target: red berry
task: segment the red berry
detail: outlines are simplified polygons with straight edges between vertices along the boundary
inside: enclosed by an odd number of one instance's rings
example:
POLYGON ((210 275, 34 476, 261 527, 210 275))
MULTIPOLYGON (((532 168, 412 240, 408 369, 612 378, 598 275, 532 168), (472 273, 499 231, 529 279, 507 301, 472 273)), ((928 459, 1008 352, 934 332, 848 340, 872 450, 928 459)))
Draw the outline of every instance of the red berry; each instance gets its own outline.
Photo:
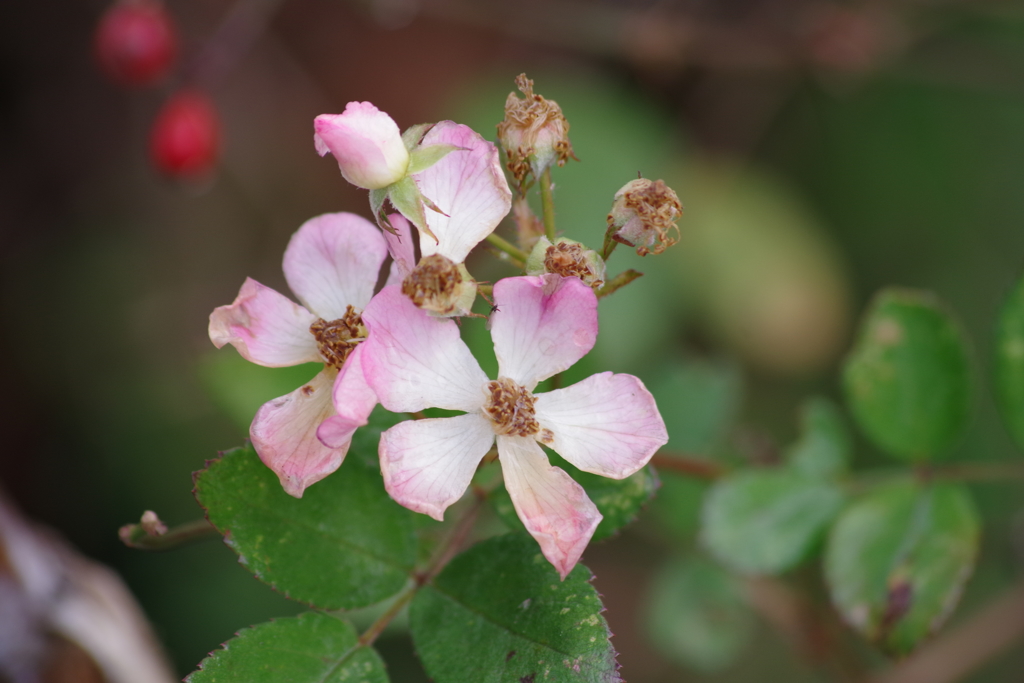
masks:
POLYGON ((166 102, 158 114, 151 131, 150 144, 151 160, 161 172, 176 177, 192 177, 201 175, 211 170, 217 160, 219 148, 219 124, 217 112, 211 100, 199 90, 181 90, 166 102))
POLYGON ((153 0, 123 0, 109 8, 99 23, 95 36, 95 51, 99 64, 109 77, 116 82, 132 86, 148 85, 162 79, 177 55, 177 36, 173 23, 160 2, 153 0))

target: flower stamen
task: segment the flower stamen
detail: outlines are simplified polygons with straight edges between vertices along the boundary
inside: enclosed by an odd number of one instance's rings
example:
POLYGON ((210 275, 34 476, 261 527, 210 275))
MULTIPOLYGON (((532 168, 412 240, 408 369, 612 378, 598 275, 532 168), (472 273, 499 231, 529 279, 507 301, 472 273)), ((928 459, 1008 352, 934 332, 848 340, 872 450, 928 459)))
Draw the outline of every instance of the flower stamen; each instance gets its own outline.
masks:
POLYGON ((535 417, 534 403, 535 399, 532 393, 508 378, 501 378, 490 382, 485 387, 488 397, 483 410, 493 423, 493 428, 497 434, 515 436, 531 436, 540 432, 540 426, 535 417))
POLYGON ((343 317, 332 321, 317 319, 309 328, 317 343, 319 353, 327 365, 336 369, 340 369, 354 348, 367 337, 368 333, 359 314, 350 304, 343 317))

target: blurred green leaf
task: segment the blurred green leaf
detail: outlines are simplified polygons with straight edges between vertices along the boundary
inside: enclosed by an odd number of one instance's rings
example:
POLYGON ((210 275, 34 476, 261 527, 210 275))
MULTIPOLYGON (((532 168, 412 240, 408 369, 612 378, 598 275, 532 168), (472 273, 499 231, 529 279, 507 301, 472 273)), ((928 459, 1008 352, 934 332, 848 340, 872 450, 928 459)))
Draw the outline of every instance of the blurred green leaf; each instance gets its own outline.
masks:
POLYGON ((662 478, 661 485, 651 507, 654 516, 665 530, 683 540, 688 542, 693 540, 699 532, 703 500, 710 485, 707 481, 675 475, 668 471, 662 478))
POLYGON ((715 564, 701 557, 693 557, 683 560, 678 559, 667 564, 655 579, 649 597, 647 626, 652 642, 666 658, 707 673, 719 672, 735 661, 751 637, 755 620, 745 601, 741 587, 736 578, 715 564))
POLYGON ((723 359, 711 360, 689 357, 667 364, 648 384, 666 424, 670 438, 665 450, 702 455, 711 454, 727 435, 738 414, 742 391, 742 382, 738 366, 734 363, 723 359))
POLYGON ((786 459, 791 468, 812 477, 825 478, 838 476, 847 470, 852 451, 852 444, 846 425, 838 408, 830 401, 821 397, 813 397, 805 402, 800 412, 801 432, 800 439, 787 450, 786 459))
POLYGON ((196 495, 211 521, 239 556, 242 563, 264 581, 290 598, 326 609, 348 609, 376 603, 397 592, 408 581, 416 556, 413 513, 393 502, 384 491, 379 472, 365 465, 360 457, 351 453, 339 470, 306 490, 301 500, 285 494, 276 476, 264 465, 250 445, 224 453, 196 476, 196 495))
POLYGON ((199 368, 199 375, 213 402, 230 417, 235 424, 247 434, 254 415, 262 404, 274 398, 288 394, 306 383, 322 369, 322 364, 312 363, 282 368, 267 368, 247 361, 232 349, 221 349, 202 356, 199 368))
MULTIPOLYGON (((622 480, 617 480, 581 471, 570 465, 558 456, 552 456, 552 463, 562 468, 581 485, 603 516, 592 538, 594 542, 610 537, 623 527, 634 521, 642 509, 653 497, 660 484, 656 472, 649 466, 622 480)), ((512 530, 525 532, 525 527, 519 518, 506 489, 500 488, 491 495, 490 500, 501 518, 512 530)))
POLYGON ((844 389, 852 412, 861 427, 876 444, 894 455, 915 460, 926 459, 951 446, 965 425, 970 411, 971 381, 966 345, 959 329, 939 302, 929 293, 889 287, 877 295, 862 323, 858 341, 844 367, 844 389))
POLYGON ((709 550, 728 567, 745 574, 776 574, 791 568, 804 559, 839 511, 843 501, 842 493, 835 485, 786 469, 741 471, 714 483, 704 501, 702 538, 709 550))
POLYGON ((967 492, 962 486, 942 484, 922 487, 911 482, 903 482, 878 489, 846 510, 835 525, 828 541, 825 560, 825 574, 833 601, 846 620, 856 629, 891 653, 899 655, 908 653, 923 639, 939 628, 952 611, 971 572, 977 555, 980 525, 979 517, 967 492))
POLYGON ((615 653, 609 641, 610 633, 601 613, 604 609, 595 589, 588 582, 592 574, 584 565, 578 565, 563 582, 541 553, 533 538, 516 533, 487 539, 455 558, 435 579, 418 593, 410 608, 410 624, 417 651, 430 677, 438 683, 497 683, 533 681, 606 683, 617 679, 615 653))
POLYGON ((354 626, 340 618, 319 612, 308 612, 298 616, 279 619, 242 630, 219 650, 213 653, 200 664, 200 669, 186 678, 187 683, 331 683, 354 681, 362 683, 388 683, 383 661, 372 648, 360 645, 354 626))
POLYGON ((1019 447, 1024 448, 1024 277, 1018 283, 1003 307, 996 332, 995 373, 995 382, 1000 409, 1011 434, 1019 447))

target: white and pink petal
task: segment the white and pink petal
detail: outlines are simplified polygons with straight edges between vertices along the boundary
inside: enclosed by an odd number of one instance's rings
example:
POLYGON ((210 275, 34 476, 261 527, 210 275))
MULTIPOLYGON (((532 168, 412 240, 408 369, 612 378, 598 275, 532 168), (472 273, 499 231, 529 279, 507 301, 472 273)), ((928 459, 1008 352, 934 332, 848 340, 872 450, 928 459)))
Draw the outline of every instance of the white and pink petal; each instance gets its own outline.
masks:
POLYGON ((250 436, 254 447, 263 462, 278 475, 283 488, 290 495, 300 498, 306 488, 339 468, 348 448, 332 448, 324 445, 317 437, 317 431, 321 423, 334 413, 330 395, 335 373, 324 370, 306 384, 287 395, 269 401, 258 410, 250 428, 250 436))
POLYGON ((491 333, 499 366, 499 375, 513 380, 530 390, 540 381, 568 368, 589 352, 595 343, 598 329, 597 300, 593 290, 577 278, 548 275, 505 278, 495 284, 493 293, 496 309, 490 318, 491 333))
POLYGON ((367 424, 369 417, 377 403, 376 395, 366 382, 363 374, 361 358, 363 346, 359 345, 353 350, 335 379, 332 391, 332 398, 335 414, 323 421, 317 431, 317 437, 325 446, 333 448, 347 448, 356 429, 367 424))
POLYGON ((364 218, 352 213, 341 212, 324 214, 306 221, 292 237, 284 253, 283 268, 286 279, 293 292, 314 314, 327 321, 342 318, 351 304, 357 311, 364 309, 372 296, 378 278, 380 267, 387 255, 387 246, 378 228, 364 218))
POLYGON ((434 203, 444 214, 428 208, 425 212, 426 220, 437 241, 424 235, 421 241, 422 256, 438 253, 457 263, 464 262, 470 251, 497 227, 511 207, 511 194, 499 158, 497 148, 469 127, 449 121, 440 121, 428 131, 420 143, 423 147, 445 144, 460 147, 427 169, 412 176, 423 195, 434 203))
POLYGON ((478 411, 484 403, 484 387, 488 380, 473 355, 460 337, 459 328, 452 320, 435 318, 418 308, 395 286, 385 288, 376 295, 363 313, 362 318, 369 331, 369 338, 363 344, 362 366, 366 380, 386 409, 395 412, 414 412, 433 407, 470 412, 478 411))
POLYGON ((309 329, 317 317, 306 309, 272 289, 248 277, 232 304, 216 308, 209 317, 209 337, 218 349, 229 343, 247 360, 268 367, 283 367, 321 360, 315 340, 309 329))
POLYGON ((426 514, 440 521, 446 509, 463 496, 471 481, 479 463, 494 443, 494 433, 488 421, 477 412, 454 417, 404 421, 381 434, 379 449, 381 469, 386 490, 396 502, 414 511, 426 514))
POLYGON ((497 436, 497 443, 505 484, 517 513, 529 532, 537 541, 545 558, 554 566, 563 580, 577 563, 603 517, 581 486, 562 469, 552 466, 538 444, 529 437, 497 436))
POLYGON ((413 240, 414 236, 413 227, 405 217, 398 213, 388 214, 388 219, 395 233, 385 231, 383 236, 386 241, 389 252, 393 260, 385 286, 396 284, 401 284, 405 277, 410 274, 416 265, 413 240))
POLYGON ((581 470, 616 479, 627 477, 643 467, 657 450, 669 440, 665 426, 652 396, 639 379, 631 375, 605 372, 594 375, 572 386, 536 395, 535 416, 542 429, 541 439, 561 456, 581 470))

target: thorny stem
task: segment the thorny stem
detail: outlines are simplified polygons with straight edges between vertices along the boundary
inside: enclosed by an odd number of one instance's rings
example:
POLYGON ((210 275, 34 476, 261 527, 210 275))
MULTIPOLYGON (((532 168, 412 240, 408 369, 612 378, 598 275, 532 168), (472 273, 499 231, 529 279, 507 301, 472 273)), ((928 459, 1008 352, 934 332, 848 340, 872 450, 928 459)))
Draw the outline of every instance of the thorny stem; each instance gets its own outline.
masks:
POLYGON ((597 297, 601 298, 611 294, 622 287, 642 276, 643 274, 633 269, 629 269, 617 275, 610 280, 596 292, 597 297))
POLYGON ((717 463, 698 457, 682 454, 660 451, 653 456, 649 463, 659 469, 668 470, 698 479, 713 480, 722 477, 726 472, 725 468, 717 463))
POLYGON ((552 186, 550 166, 541 174, 540 187, 542 203, 543 221, 545 228, 545 234, 549 241, 553 242, 556 238, 554 204, 552 192, 552 186))
POLYGON ((528 256, 528 254, 503 238, 494 233, 490 233, 486 238, 490 245, 512 258, 524 264, 528 256))
POLYGON ((123 543, 129 547, 139 549, 156 551, 169 550, 191 542, 220 535, 216 529, 205 519, 199 519, 172 528, 161 534, 152 534, 146 531, 142 524, 129 524, 122 527, 119 531, 119 536, 123 543))
POLYGON ((391 607, 374 622, 359 638, 359 645, 370 646, 389 624, 414 597, 422 587, 434 579, 460 550, 473 526, 481 508, 487 497, 487 491, 474 487, 475 500, 464 512, 448 537, 439 547, 424 570, 414 575, 414 584, 400 594, 391 607))

